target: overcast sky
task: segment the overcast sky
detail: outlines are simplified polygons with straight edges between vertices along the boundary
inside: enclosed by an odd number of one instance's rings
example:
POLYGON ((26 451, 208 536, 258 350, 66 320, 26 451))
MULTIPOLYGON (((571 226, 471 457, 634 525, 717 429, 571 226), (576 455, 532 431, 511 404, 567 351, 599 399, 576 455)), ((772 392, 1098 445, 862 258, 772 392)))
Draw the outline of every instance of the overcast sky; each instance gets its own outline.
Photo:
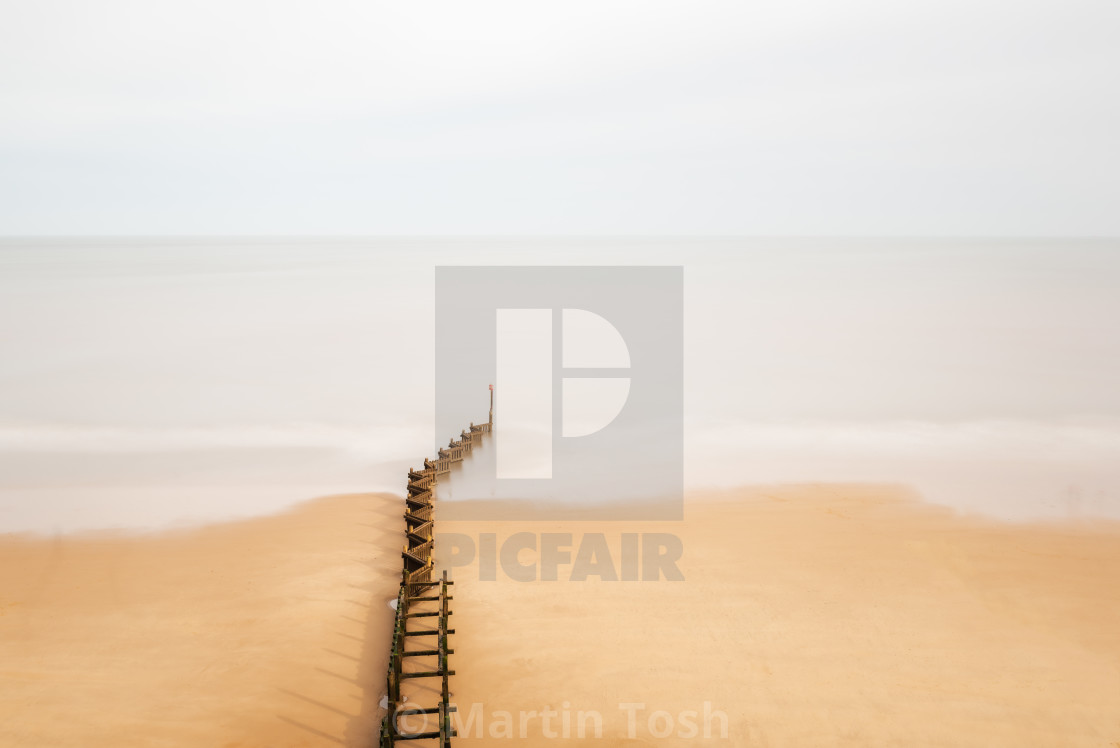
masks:
POLYGON ((384 2, 8 0, 0 14, 0 234, 486 234, 1119 235, 1120 199, 1120 2, 1045 2, 814 2, 578 1, 554 2, 384 2))

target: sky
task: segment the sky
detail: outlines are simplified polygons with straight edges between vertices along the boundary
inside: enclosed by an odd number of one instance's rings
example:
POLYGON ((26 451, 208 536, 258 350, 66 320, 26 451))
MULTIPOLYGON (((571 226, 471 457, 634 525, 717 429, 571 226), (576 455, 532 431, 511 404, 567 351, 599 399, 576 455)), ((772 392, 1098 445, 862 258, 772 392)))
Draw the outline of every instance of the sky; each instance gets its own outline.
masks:
POLYGON ((41 0, 4 4, 0 35, 0 235, 373 235, 540 234, 950 236, 1114 236, 1120 234, 1120 155, 1116 133, 1120 131, 1120 6, 1114 2, 874 1, 691 2, 575 0, 563 3, 491 2, 373 2, 41 0))

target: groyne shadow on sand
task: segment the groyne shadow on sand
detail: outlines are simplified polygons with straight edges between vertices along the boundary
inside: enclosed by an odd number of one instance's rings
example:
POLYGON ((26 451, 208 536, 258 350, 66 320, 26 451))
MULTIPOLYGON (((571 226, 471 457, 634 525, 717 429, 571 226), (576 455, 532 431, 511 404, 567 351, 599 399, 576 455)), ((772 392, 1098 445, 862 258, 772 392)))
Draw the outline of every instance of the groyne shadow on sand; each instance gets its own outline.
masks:
MULTIPOLYGON (((387 710, 380 704, 385 692, 385 675, 389 657, 385 632, 392 629, 394 613, 388 603, 391 596, 376 582, 373 588, 364 588, 367 611, 362 623, 361 648, 356 669, 355 682, 361 690, 358 713, 352 716, 346 726, 343 744, 353 748, 366 748, 377 745, 380 726, 387 710)), ((384 502, 370 510, 372 523, 366 525, 374 535, 371 541, 376 551, 365 563, 379 574, 396 575, 400 565, 399 558, 401 509, 399 496, 389 502, 384 502)), ((342 641, 351 640, 357 638, 343 631, 336 631, 342 641)), ((346 615, 347 620, 352 622, 360 620, 346 615)))

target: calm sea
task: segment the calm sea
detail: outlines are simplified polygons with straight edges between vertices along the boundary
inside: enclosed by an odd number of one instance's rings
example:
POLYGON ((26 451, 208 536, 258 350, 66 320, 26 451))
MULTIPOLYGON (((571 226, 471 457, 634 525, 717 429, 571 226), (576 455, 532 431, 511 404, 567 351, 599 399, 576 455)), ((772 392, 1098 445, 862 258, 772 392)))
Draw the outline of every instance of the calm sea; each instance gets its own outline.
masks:
POLYGON ((0 532, 158 528, 273 512, 303 499, 340 491, 403 490, 402 469, 432 449, 433 435, 433 267, 443 264, 669 264, 685 266, 686 483, 690 488, 757 483, 852 481, 907 484, 932 503, 1008 519, 1120 517, 1120 240, 482 239, 132 239, 0 240, 0 532))

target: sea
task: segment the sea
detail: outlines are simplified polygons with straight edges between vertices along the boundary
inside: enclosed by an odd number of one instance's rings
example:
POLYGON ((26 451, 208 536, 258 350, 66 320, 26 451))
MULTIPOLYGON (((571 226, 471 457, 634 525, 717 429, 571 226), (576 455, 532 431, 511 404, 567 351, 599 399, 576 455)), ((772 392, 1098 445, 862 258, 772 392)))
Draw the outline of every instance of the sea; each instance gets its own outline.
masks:
MULTIPOLYGON (((684 483, 687 491, 792 483, 899 485, 929 503, 1009 522, 1120 520, 1120 239, 606 237, 0 238, 0 533, 149 532, 275 513, 306 499, 337 493, 404 490, 405 472, 452 434, 435 434, 434 279, 437 266, 669 265, 684 268, 684 483)), ((479 420, 486 420, 488 392, 479 392, 479 420)))

